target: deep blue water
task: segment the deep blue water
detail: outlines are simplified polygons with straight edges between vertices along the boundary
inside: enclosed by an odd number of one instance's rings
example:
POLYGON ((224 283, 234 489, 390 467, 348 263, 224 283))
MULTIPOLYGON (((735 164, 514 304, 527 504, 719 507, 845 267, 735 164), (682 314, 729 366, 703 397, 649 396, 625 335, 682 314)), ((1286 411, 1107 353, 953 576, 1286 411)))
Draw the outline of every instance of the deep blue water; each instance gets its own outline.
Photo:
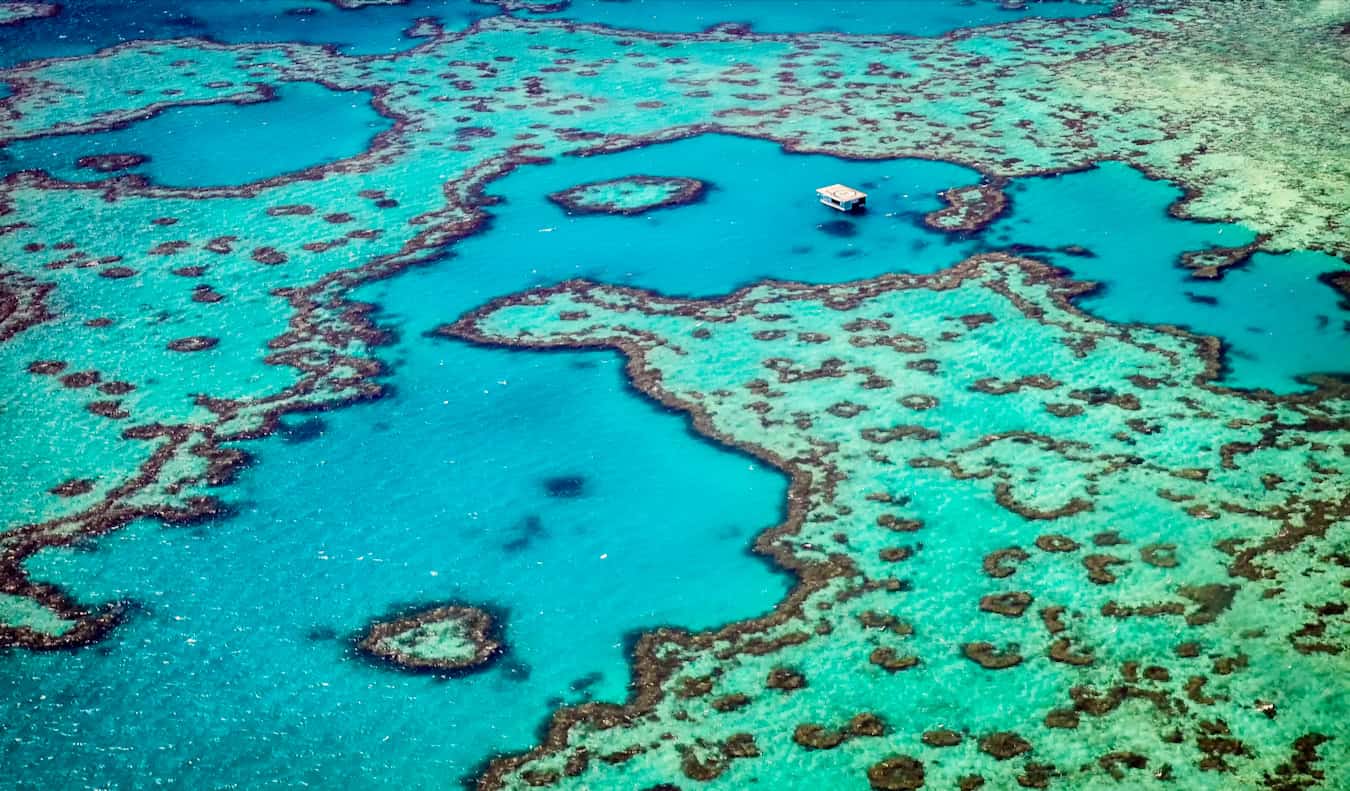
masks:
POLYGON ((1021 10, 1004 9, 996 0, 974 0, 970 2, 917 2, 913 0, 868 0, 864 2, 835 2, 831 0, 617 0, 573 0, 568 8, 555 14, 543 15, 611 26, 674 33, 699 32, 715 25, 731 23, 744 25, 756 33, 830 32, 852 34, 872 33, 935 36, 960 28, 1002 23, 1028 17, 1074 18, 1102 12, 1110 6, 1069 0, 1047 0, 1031 3, 1021 10))
POLYGON ((493 6, 465 0, 440 0, 347 10, 321 0, 208 0, 186 3, 169 0, 143 0, 131 3, 118 0, 77 0, 65 3, 61 14, 11 27, 0 26, 0 68, 34 59, 80 55, 133 40, 202 37, 226 43, 293 42, 335 45, 347 54, 388 54, 412 47, 417 41, 404 35, 418 17, 435 16, 447 29, 458 30, 497 11, 493 6))
POLYGON ((1225 334, 1238 351, 1233 375, 1255 384, 1297 386, 1287 375, 1344 360, 1344 333, 1318 328, 1313 316, 1334 309, 1331 291, 1308 277, 1328 260, 1263 256, 1217 283, 1187 282, 1175 262, 1183 249, 1247 241, 1251 233, 1237 226, 1181 222, 1164 211, 1178 191, 1120 165, 1015 185, 1011 215, 978 238, 959 239, 928 230, 918 222, 939 189, 976 180, 969 169, 930 161, 856 162, 785 153, 766 141, 710 136, 618 154, 521 168, 489 190, 502 198, 486 231, 454 247, 448 259, 361 290, 399 339, 380 353, 390 366, 391 397, 308 420, 296 415, 281 435, 246 447, 259 457, 230 495, 238 515, 196 529, 166 529, 147 523, 98 542, 96 551, 43 553, 29 567, 93 602, 126 597, 143 605, 104 645, 70 654, 7 656, 0 719, 6 723, 5 763, 25 766, 25 789, 66 781, 117 786, 151 775, 194 784, 332 784, 340 776, 344 787, 443 787, 493 751, 525 747, 557 701, 621 697, 627 677, 623 646, 633 630, 669 623, 695 629, 763 612, 784 593, 789 580, 746 552, 754 534, 777 521, 785 490, 781 476, 691 435, 682 416, 667 413, 628 390, 613 353, 517 353, 427 337, 424 332, 495 295, 579 275, 682 294, 717 294, 764 277, 834 282, 893 270, 933 272, 976 250, 1008 245, 1083 245, 1096 256, 1054 259, 1108 285, 1084 305, 1114 319, 1171 321, 1225 334), (508 659, 482 674, 446 681, 380 668, 349 654, 350 636, 369 619, 406 605, 450 599, 487 602, 508 612, 508 659), (542 196, 559 188, 636 172, 715 179, 704 202, 636 217, 569 216, 542 196), (811 188, 833 180, 870 185, 872 211, 846 222, 816 204, 811 188), (546 492, 551 477, 580 477, 582 496, 557 499, 546 492), (1219 300, 1212 306, 1173 295, 1183 287, 1219 300), (743 211, 749 200, 776 202, 775 211, 743 211), (1273 352, 1284 347, 1307 350, 1304 358, 1273 352))
POLYGON ((19 170, 41 169, 68 181, 90 181, 107 178, 110 174, 76 166, 80 157, 104 154, 138 154, 148 158, 144 163, 115 174, 140 173, 159 185, 190 188, 245 184, 357 155, 366 149, 372 137, 393 126, 391 121, 373 110, 368 92, 336 91, 316 83, 288 83, 281 86, 272 101, 170 107, 148 119, 106 132, 35 138, 17 141, 0 149, 0 176, 19 170))
MULTIPOLYGON (((0 27, 0 68, 39 58, 81 55, 131 40, 203 37, 226 43, 290 41, 334 45, 347 54, 385 54, 402 51, 417 43, 404 34, 420 17, 433 17, 448 30, 461 30, 478 20, 499 12, 494 6, 469 0, 411 0, 403 4, 344 10, 322 0, 201 0, 187 4, 170 0, 71 0, 56 17, 0 27)), ((575 0, 561 13, 520 14, 526 18, 563 19, 662 32, 695 32, 719 23, 739 23, 763 33, 794 32, 894 33, 929 36, 964 27, 997 23, 1028 16, 1075 17, 1102 12, 1104 5, 1064 0, 1032 2, 1025 11, 1002 10, 994 0, 927 1, 923 0, 870 0, 865 3, 843 3, 826 0, 575 0)))

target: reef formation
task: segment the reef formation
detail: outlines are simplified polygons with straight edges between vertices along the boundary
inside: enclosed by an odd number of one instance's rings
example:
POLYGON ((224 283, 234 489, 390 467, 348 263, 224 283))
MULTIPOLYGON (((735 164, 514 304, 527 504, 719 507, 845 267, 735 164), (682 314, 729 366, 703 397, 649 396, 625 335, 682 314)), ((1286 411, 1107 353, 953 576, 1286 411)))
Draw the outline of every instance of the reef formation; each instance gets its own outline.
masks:
POLYGON ((982 184, 968 187, 954 188, 945 191, 939 196, 949 205, 924 216, 924 223, 934 229, 948 232, 975 231, 985 227, 1002 213, 1007 206, 1007 200, 999 184, 982 184))
POLYGON ((572 214, 602 213, 632 216, 658 209, 684 205, 699 199, 708 185, 698 179, 634 175, 621 178, 578 185, 550 194, 548 198, 572 214))
POLYGON ((377 621, 369 627, 357 642, 358 649, 366 654, 405 669, 456 674, 484 668, 503 653, 504 647, 499 637, 500 627, 492 615, 483 609, 464 605, 452 604, 422 610, 388 620, 377 621))
POLYGON ((862 158, 913 156, 964 162, 995 178, 1077 169, 1104 159, 1119 159, 1188 188, 1174 212, 1189 217, 1239 219, 1261 233, 1261 249, 1350 251, 1342 223, 1348 140, 1325 102, 1348 95, 1341 19, 1327 6, 1254 2, 1128 3, 1082 19, 1032 19, 927 38, 822 34, 766 35, 720 29, 698 34, 653 34, 557 21, 491 16, 458 33, 420 23, 416 47, 390 56, 346 56, 320 45, 220 44, 202 40, 135 41, 90 55, 31 62, 3 73, 12 93, 0 101, 0 143, 53 134, 98 134, 175 106, 270 101, 282 83, 309 81, 362 96, 394 123, 359 156, 246 184, 198 189, 170 189, 134 175, 73 184, 30 170, 0 181, 0 248, 5 268, 54 289, 43 318, 0 345, 0 359, 15 405, 4 416, 7 434, 48 437, 50 448, 38 457, 15 442, 0 451, 11 481, 0 499, 0 591, 43 603, 43 619, 25 607, 0 610, 0 644, 56 648, 95 638, 115 619, 108 608, 89 609, 26 574, 23 561, 38 550, 106 532, 144 517, 184 523, 222 510, 219 490, 248 456, 234 443, 270 434, 286 412, 327 409, 381 394, 373 348, 384 335, 346 295, 353 287, 444 255, 446 245, 480 227, 492 202, 482 191, 491 180, 518 166, 561 154, 597 154, 714 130, 771 139, 790 149, 862 158), (605 89, 618 83, 643 87, 620 98, 605 89), (173 321, 141 321, 143 304, 173 321), (90 233, 87 216, 118 234, 90 233), (64 623, 59 635, 38 625, 64 623))
MULTIPOLYGON (((698 430, 762 457, 793 475, 790 519, 757 543, 801 582, 770 617, 695 636, 662 629, 639 643, 635 699, 562 711, 539 751, 494 763, 486 785, 598 784, 622 771, 633 783, 748 782, 772 762, 789 762, 827 785, 1040 787, 1063 777, 1306 786, 1348 784, 1342 720, 1345 644, 1345 400, 1338 383, 1292 398, 1218 388, 1219 344, 1169 329, 1103 324, 1067 304, 1085 288, 1034 262, 990 255, 930 277, 900 276, 824 288, 769 283, 712 303, 576 283, 494 304, 448 331, 487 342, 536 347, 616 346, 630 355, 634 384, 673 408, 691 412, 698 430), (974 706, 975 690, 1017 704, 974 706)), ((118 623, 119 606, 80 604, 24 568, 33 554, 149 518, 179 524, 220 514, 245 441, 272 433, 285 413, 328 409, 381 395, 372 308, 348 298, 353 287, 440 258, 454 241, 480 229, 493 202, 484 187, 513 168, 561 155, 594 155, 712 131, 771 139, 790 149, 858 158, 923 157, 970 164, 990 180, 1067 171, 1114 158, 1187 188, 1178 216, 1240 220, 1261 234, 1253 245, 1195 255, 1184 264, 1213 277, 1255 252, 1310 248, 1350 255, 1344 222, 1350 139, 1334 111, 1350 98, 1342 18, 1335 4, 1138 1, 1078 20, 1029 20, 926 39, 825 34, 761 35, 730 29, 662 35, 543 20, 492 17, 458 33, 419 23, 417 45, 397 55, 351 56, 309 44, 224 45, 200 39, 135 41, 87 56, 33 62, 3 73, 0 143, 59 134, 100 134, 176 106, 272 101, 282 83, 313 81, 367 101, 394 124, 357 157, 235 186, 176 190, 133 175, 73 184, 33 170, 0 180, 0 369, 11 395, 0 417, 5 435, 43 439, 0 447, 0 646, 67 648, 95 641, 118 623), (619 83, 642 87, 622 97, 606 89, 619 83)), ((938 226, 956 230, 998 213, 993 193, 953 192, 938 226)), ((431 654, 463 655, 464 620, 432 621, 385 635, 431 635, 431 654)), ((147 155, 124 152, 81 164, 112 175, 147 155)))
POLYGON ((718 300, 690 301, 578 280, 501 299, 440 330, 479 342, 540 349, 619 348, 634 386, 669 407, 689 413, 696 430, 753 454, 792 475, 788 518, 754 546, 800 578, 794 592, 770 615, 702 634, 660 629, 636 645, 633 695, 626 705, 594 703, 559 711, 539 749, 493 762, 482 787, 693 787, 716 778, 730 788, 806 773, 813 787, 942 788, 1151 785, 1299 788, 1350 782, 1344 755, 1347 657, 1347 443, 1350 431, 1345 386, 1328 381, 1315 393, 1281 398, 1216 387, 1218 344, 1176 329, 1108 324, 1075 310, 1069 300, 1091 289, 1036 261, 989 253, 932 276, 898 275, 827 287, 765 282, 718 300))
POLYGON ((54 16, 60 12, 60 5, 51 3, 27 2, 5 2, 0 4, 0 25, 16 25, 32 19, 39 19, 54 16))

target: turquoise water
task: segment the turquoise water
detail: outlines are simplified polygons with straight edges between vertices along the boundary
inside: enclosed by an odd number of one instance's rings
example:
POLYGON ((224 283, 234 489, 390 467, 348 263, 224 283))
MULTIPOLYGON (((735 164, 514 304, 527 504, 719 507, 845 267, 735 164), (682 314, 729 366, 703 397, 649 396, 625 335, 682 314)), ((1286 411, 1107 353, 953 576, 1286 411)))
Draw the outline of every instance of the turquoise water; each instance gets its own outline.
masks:
POLYGON ((1012 187, 1013 212, 984 234, 994 244, 1018 243, 1050 248, 1077 244, 1093 252, 1091 259, 1044 251, 1037 254, 1072 271, 1077 278, 1101 282, 1102 289, 1079 300, 1080 306, 1115 322, 1178 324, 1201 334, 1219 336, 1227 345, 1224 383, 1237 387, 1262 388, 1286 392, 1308 389, 1296 379, 1306 373, 1342 373, 1350 356, 1350 334, 1344 326, 1336 292, 1316 277, 1344 266, 1334 257, 1314 251, 1298 251, 1278 256, 1259 252, 1247 263, 1217 280, 1198 280, 1178 264, 1181 253, 1216 246, 1241 246, 1254 240, 1254 232, 1237 224, 1184 222, 1166 216, 1166 207, 1183 195, 1175 186, 1149 179, 1120 163, 1105 163, 1091 170, 1063 176, 1022 180, 1012 187))
POLYGON ((393 122, 374 111, 367 93, 335 91, 315 83, 288 83, 278 90, 274 100, 255 103, 173 107, 120 129, 94 134, 46 137, 16 141, 0 149, 0 174, 29 169, 42 169, 63 180, 91 181, 129 173, 143 175, 157 185, 185 188, 233 186, 262 180, 351 157, 365 151, 372 137, 392 127, 393 122), (147 158, 142 164, 111 174, 76 166, 81 157, 111 154, 137 154, 147 158))
POLYGON ((46 551, 28 563, 36 577, 58 581, 87 601, 135 601, 130 621, 102 645, 72 654, 15 653, 5 659, 6 761, 30 767, 19 787, 46 788, 58 777, 88 784, 129 785, 147 774, 193 784, 328 783, 340 775, 346 787, 442 787, 494 752, 525 748, 557 702, 623 697, 626 645, 634 631, 667 623, 697 629, 764 612, 780 599, 791 581, 746 552, 753 536, 779 519, 786 484, 779 474, 691 435, 684 418, 662 410, 629 390, 613 353, 517 353, 427 337, 427 330, 494 296, 575 276, 656 288, 671 294, 721 294, 766 276, 827 283, 895 271, 934 272, 977 250, 1010 245, 1084 245, 1095 257, 1052 255, 1052 260, 1107 285, 1083 306, 1120 320, 1181 322, 1228 339, 1234 384, 1297 388, 1290 376, 1343 361, 1345 334, 1314 320, 1320 311, 1335 316, 1334 294, 1307 276, 1328 262, 1301 253, 1296 264, 1262 255, 1217 283, 1184 282, 1177 256, 1186 250, 1251 240, 1238 226, 1182 222, 1165 214, 1177 191, 1120 165, 1013 185, 1011 213, 982 234, 954 238, 921 225, 939 189, 978 181, 973 170, 928 161, 846 162, 824 156, 791 155, 762 140, 708 136, 617 154, 521 168, 488 190, 501 198, 487 230, 455 246, 448 259, 361 290, 398 339, 382 351, 393 393, 383 400, 309 418, 293 415, 280 435, 245 448, 258 458, 228 496, 237 513, 204 526, 168 530, 145 522, 82 551, 46 551), (507 612, 508 657, 484 673, 448 681, 391 671, 352 656, 349 640, 367 621, 404 607, 451 599, 489 603, 507 612), (634 173, 695 177, 712 184, 702 202, 636 217, 569 216, 543 196, 566 186, 634 173), (867 186, 873 209, 845 219, 818 207, 811 189, 833 179, 867 186), (549 496, 549 479, 580 479, 579 497, 549 496), (782 207, 775 213, 744 208, 767 195, 782 207), (1172 296, 1185 290, 1215 298, 1217 305, 1172 296))
POLYGON ((491 283, 465 277, 456 264, 375 287, 374 301, 386 306, 406 287, 410 303, 425 289, 445 296, 423 319, 425 328, 504 292, 573 277, 634 285, 672 295, 719 295, 767 278, 823 283, 861 279, 892 271, 932 273, 980 250, 1033 248, 1029 251, 1102 286, 1079 304, 1112 321, 1175 324, 1222 338, 1228 346, 1226 384, 1288 392, 1306 388, 1296 377, 1311 372, 1339 372, 1350 357, 1350 336, 1338 320, 1337 294, 1316 277, 1342 266, 1334 257, 1306 250, 1282 256, 1258 253, 1250 263, 1218 281, 1198 280, 1179 264, 1183 252, 1249 243, 1255 234, 1236 224, 1187 222, 1170 217, 1166 208, 1181 196, 1180 190, 1117 162, 1062 176, 1019 180, 1011 187, 1012 210, 981 234, 953 235, 927 229, 921 216, 940 207, 937 191, 980 181, 977 172, 945 163, 916 160, 881 162, 842 161, 830 156, 787 154, 770 142, 712 135, 624 153, 522 168, 493 185, 488 193, 505 199, 488 232, 466 239, 452 249, 455 262, 495 261, 491 283), (713 185, 704 199, 692 205, 633 218, 596 215, 569 217, 543 196, 570 186, 635 173, 699 178, 713 185), (837 180, 869 191, 869 213, 857 217, 822 213, 812 190, 837 180), (1092 255, 1067 255, 1053 250, 1075 244, 1092 255), (529 276, 504 289, 505 271, 529 276), (772 198, 773 212, 747 209, 772 198))
POLYGON ((165 529, 146 523, 103 541, 94 553, 45 553, 29 565, 93 599, 128 598, 142 604, 105 645, 73 654, 16 654, 7 658, 1 719, 9 725, 6 763, 28 766, 23 787, 44 788, 58 776, 87 784, 130 785, 147 773, 195 785, 317 782, 351 787, 444 787, 494 750, 525 748, 557 699, 620 698, 628 678, 625 644, 632 631, 670 623, 695 628, 765 612, 784 594, 789 580, 746 552, 752 536, 778 520, 785 487, 780 475, 689 434, 682 417, 665 413, 627 391, 616 357, 609 354, 527 355, 432 341, 411 333, 390 351, 399 358, 393 398, 324 416, 321 435, 300 443, 303 428, 249 447, 259 458, 233 495, 239 516, 196 529, 165 529), (381 668, 350 654, 350 638, 371 619, 404 606, 451 598, 490 603, 507 611, 508 655, 488 672, 448 681, 381 668), (548 497, 548 478, 583 477, 580 497, 548 497))
MULTIPOLYGON (((764 613, 781 600, 793 580, 748 551, 754 536, 782 519, 787 481, 775 470, 694 434, 685 416, 661 408, 629 387, 618 355, 607 352, 512 352, 428 336, 428 331, 493 298, 576 276, 685 296, 721 295, 767 278, 831 284, 891 272, 936 272, 978 251, 1012 250, 1043 258, 1102 285, 1078 305, 1111 321, 1175 323, 1225 340, 1226 384, 1288 392, 1304 389, 1302 374, 1342 371, 1350 353, 1344 310, 1317 275, 1344 265, 1321 253, 1259 254, 1218 281, 1196 280, 1178 264, 1185 251, 1250 243, 1255 233, 1237 224, 1185 222, 1166 213, 1181 191, 1121 164, 1012 183, 1010 212, 981 233, 951 235, 924 226, 940 190, 980 182, 972 169, 926 160, 863 162, 785 153, 775 144, 720 134, 615 154, 523 167, 489 185, 491 222, 436 261, 358 290, 394 341, 378 350, 389 394, 381 400, 314 415, 290 415, 276 436, 239 446, 255 458, 234 486, 220 490, 233 512, 199 526, 167 528, 148 520, 75 549, 43 551, 26 565, 35 579, 55 581, 84 602, 128 601, 129 619, 103 642, 71 653, 0 653, 0 787, 241 787, 446 788, 496 753, 528 748, 559 703, 624 698, 633 635, 662 624, 697 630, 764 613), (372 618, 449 599, 487 605, 505 616, 506 657, 481 673, 450 679, 398 672, 354 655, 353 638, 372 618), (697 203, 634 217, 569 216, 544 196, 572 185, 639 174, 703 179, 710 187, 697 203), (869 213, 845 217, 821 208, 812 190, 838 180, 871 193, 869 213)), ((355 155, 389 124, 359 95, 302 83, 285 86, 273 103, 175 108, 110 133, 34 139, 0 150, 0 173, 37 166, 74 182, 105 176, 73 165, 80 155, 135 152, 150 158, 130 171, 166 186, 203 187, 248 183, 355 155)), ((0 30, 0 60, 75 54, 133 38, 202 35, 225 41, 307 40, 359 54, 397 51, 415 44, 403 31, 428 12, 456 30, 496 11, 468 0, 343 11, 321 2, 156 3, 72 3, 60 17, 0 30)), ((1049 1, 1015 13, 988 3, 575 1, 555 18, 678 32, 737 22, 763 32, 812 30, 929 35, 1031 15, 1080 16, 1101 6, 1049 1)), ((996 526, 977 538, 937 540, 923 562, 955 565, 1025 523, 990 501, 964 502, 965 484, 944 480, 926 493, 946 503, 950 525, 996 526)), ((257 317, 241 333, 274 327, 257 317)))
MULTIPOLYGON (((523 285, 579 276, 652 288, 671 295, 718 295, 768 277, 814 282, 830 282, 862 278, 893 269, 932 271, 948 265, 974 248, 974 242, 955 239, 922 226, 922 215, 942 206, 935 193, 950 186, 978 183, 979 173, 957 165, 919 160, 876 162, 843 161, 826 155, 787 155, 774 143, 722 135, 705 136, 602 157, 564 158, 551 165, 523 167, 490 186, 487 194, 504 199, 494 211, 490 232, 465 239, 451 250, 455 260, 496 262, 523 285), (703 199, 691 205, 633 217, 594 215, 570 217, 544 196, 573 185, 637 174, 699 178, 709 186, 703 199), (832 181, 853 183, 870 192, 873 211, 863 217, 824 211, 813 190, 832 181)), ((440 320, 486 300, 504 283, 495 279, 488 288, 459 276, 453 304, 439 314, 440 320)))

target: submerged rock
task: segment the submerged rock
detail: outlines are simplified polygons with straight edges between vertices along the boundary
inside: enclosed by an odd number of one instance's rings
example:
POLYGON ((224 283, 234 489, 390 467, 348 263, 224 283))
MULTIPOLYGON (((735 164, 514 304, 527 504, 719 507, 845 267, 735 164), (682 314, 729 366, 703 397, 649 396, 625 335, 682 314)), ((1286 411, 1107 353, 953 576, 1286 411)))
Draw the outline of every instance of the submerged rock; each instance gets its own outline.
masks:
POLYGON ((867 774, 870 787, 879 791, 910 791, 924 787, 925 771, 922 762, 908 756, 900 755, 886 758, 870 767, 867 774))

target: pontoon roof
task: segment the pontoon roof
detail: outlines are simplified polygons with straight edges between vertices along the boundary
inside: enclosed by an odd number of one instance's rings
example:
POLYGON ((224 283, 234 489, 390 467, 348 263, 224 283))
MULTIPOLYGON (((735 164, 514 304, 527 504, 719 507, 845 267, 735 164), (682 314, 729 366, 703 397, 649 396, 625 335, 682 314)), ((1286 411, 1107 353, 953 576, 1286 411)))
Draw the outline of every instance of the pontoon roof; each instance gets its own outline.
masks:
POLYGON ((816 190, 817 194, 841 203, 860 200, 866 198, 867 194, 863 192, 841 184, 833 184, 816 190))

